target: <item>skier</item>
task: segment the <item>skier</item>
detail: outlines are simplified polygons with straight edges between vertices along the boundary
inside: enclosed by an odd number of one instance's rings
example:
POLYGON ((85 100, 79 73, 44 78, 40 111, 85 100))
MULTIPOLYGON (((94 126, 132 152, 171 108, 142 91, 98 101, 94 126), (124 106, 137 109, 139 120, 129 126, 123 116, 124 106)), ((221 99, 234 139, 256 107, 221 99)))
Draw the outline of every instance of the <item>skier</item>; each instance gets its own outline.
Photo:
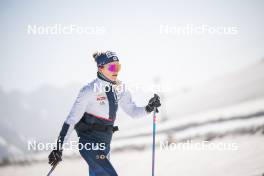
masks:
POLYGON ((108 51, 104 52, 97 52, 93 54, 96 63, 98 68, 96 79, 82 88, 79 93, 68 116, 64 122, 57 141, 57 147, 49 154, 49 163, 53 166, 62 160, 62 146, 69 137, 73 129, 75 128, 79 138, 79 151, 81 155, 87 163, 89 167, 89 176, 118 176, 109 159, 110 145, 113 133, 118 130, 118 127, 114 125, 117 110, 119 104, 126 113, 132 117, 141 117, 145 116, 161 105, 160 101, 158 96, 154 96, 145 107, 138 107, 132 100, 130 92, 127 90, 122 89, 122 91, 118 88, 120 81, 116 80, 121 67, 118 57, 114 52, 108 51), (87 146, 91 146, 93 145, 98 147, 88 149, 80 146, 87 146), (102 87, 103 91, 98 89, 102 87))

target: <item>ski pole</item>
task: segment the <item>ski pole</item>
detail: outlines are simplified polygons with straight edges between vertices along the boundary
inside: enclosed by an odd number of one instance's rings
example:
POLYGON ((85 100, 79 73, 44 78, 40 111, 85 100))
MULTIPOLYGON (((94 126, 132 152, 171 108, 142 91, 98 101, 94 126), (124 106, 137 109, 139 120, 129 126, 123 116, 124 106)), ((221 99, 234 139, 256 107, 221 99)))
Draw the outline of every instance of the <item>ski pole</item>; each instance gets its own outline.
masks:
POLYGON ((58 160, 52 167, 47 175, 47 176, 51 176, 52 173, 58 164, 59 162, 58 160))
POLYGON ((155 145, 156 141, 155 143, 156 131, 156 108, 155 106, 153 113, 153 134, 152 149, 152 176, 156 175, 155 174, 155 145))

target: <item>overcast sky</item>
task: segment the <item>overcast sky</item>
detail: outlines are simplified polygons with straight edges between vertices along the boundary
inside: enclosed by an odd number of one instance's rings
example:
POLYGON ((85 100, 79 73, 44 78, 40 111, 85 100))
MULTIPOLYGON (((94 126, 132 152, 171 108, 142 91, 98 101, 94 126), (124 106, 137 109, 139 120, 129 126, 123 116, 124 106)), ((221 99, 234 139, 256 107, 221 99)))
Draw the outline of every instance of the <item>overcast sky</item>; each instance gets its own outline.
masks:
POLYGON ((69 2, 48 0, 44 1, 0 1, 0 18, 1 22, 0 35, 0 86, 5 90, 12 90, 31 91, 44 84, 48 84, 56 86, 64 86, 73 82, 87 83, 95 77, 96 68, 91 55, 95 50, 112 50, 117 52, 122 66, 120 74, 120 80, 147 83, 152 81, 158 75, 164 84, 168 84, 173 87, 179 87, 211 79, 216 76, 222 75, 236 70, 255 62, 264 56, 264 23, 264 1, 258 0, 241 1, 237 0, 201 1, 175 1, 144 1, 136 0, 128 2, 119 0, 113 1, 73 1, 69 2), (97 34, 43 35, 33 35, 27 33, 28 25, 47 26, 53 26, 58 23, 64 26, 75 25, 93 28, 97 26, 103 28, 106 32, 97 34), (176 27, 183 27, 190 25, 197 27, 204 25, 215 27, 236 28, 237 34, 214 34, 208 33, 187 35, 172 33, 165 34, 160 32, 161 25, 167 25, 172 29, 176 27))

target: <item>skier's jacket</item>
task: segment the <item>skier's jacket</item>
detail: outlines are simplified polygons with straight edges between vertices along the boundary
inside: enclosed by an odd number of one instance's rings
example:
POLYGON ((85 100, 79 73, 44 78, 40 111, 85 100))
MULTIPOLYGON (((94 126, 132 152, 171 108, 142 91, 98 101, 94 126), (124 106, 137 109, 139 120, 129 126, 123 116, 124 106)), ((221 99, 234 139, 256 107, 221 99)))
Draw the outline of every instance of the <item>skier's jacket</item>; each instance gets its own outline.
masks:
POLYGON ((111 83, 97 77, 96 79, 82 88, 79 93, 74 103, 70 112, 65 121, 61 130, 59 138, 61 143, 65 142, 69 137, 74 128, 75 125, 80 121, 84 114, 88 115, 85 120, 86 122, 91 124, 114 125, 116 117, 116 113, 118 109, 118 105, 129 115, 134 118, 143 116, 148 115, 144 107, 138 107, 132 100, 130 92, 125 88, 123 84, 114 85, 111 83))

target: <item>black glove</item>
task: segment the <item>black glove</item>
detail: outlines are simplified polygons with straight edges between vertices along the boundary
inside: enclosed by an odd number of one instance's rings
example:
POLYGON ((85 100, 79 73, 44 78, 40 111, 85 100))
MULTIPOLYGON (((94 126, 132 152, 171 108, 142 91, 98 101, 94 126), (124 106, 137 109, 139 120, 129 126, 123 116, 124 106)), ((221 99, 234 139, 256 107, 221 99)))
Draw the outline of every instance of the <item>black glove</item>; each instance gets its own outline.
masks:
POLYGON ((157 108, 158 107, 162 106, 161 105, 160 101, 160 97, 156 94, 154 94, 154 97, 150 99, 148 105, 146 107, 146 111, 148 112, 152 112, 156 106, 156 112, 159 112, 157 108))
POLYGON ((53 149, 53 151, 49 154, 48 158, 49 160, 49 164, 51 164, 51 166, 52 166, 57 163, 61 161, 62 161, 62 144, 61 137, 60 135, 57 141, 57 147, 53 149))
POLYGON ((51 164, 51 166, 52 166, 58 162, 62 161, 62 150, 56 149, 55 149, 49 154, 48 158, 49 160, 49 164, 51 164))

